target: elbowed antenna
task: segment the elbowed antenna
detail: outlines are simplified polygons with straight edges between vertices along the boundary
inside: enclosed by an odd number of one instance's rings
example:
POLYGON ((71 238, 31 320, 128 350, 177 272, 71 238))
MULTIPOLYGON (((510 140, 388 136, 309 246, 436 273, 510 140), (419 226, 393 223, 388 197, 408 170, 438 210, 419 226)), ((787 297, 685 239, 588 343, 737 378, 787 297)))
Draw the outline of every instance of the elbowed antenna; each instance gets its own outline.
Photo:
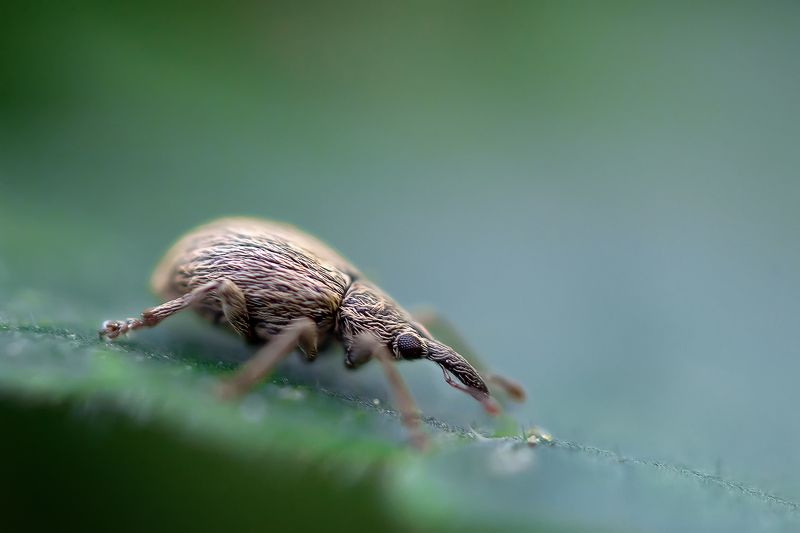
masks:
POLYGON ((445 380, 450 385, 469 394, 483 405, 484 409, 491 414, 496 414, 500 411, 498 405, 491 397, 484 381, 472 365, 462 356, 448 346, 434 340, 429 340, 427 358, 436 363, 442 368, 445 380), (463 385, 456 382, 451 378, 450 374, 454 375, 463 385))

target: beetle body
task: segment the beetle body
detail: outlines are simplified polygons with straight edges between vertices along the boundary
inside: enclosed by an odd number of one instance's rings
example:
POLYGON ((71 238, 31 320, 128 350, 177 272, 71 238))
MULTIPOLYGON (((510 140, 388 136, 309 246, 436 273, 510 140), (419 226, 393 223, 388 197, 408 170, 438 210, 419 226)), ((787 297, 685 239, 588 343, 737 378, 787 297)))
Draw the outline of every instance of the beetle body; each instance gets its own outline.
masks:
MULTIPOLYGON (((249 319, 249 341, 268 341, 294 319, 302 317, 311 318, 317 326, 320 337, 325 338, 334 330, 336 316, 346 292, 357 273, 342 257, 319 241, 288 225, 252 219, 235 218, 219 220, 200 227, 181 238, 168 252, 156 268, 151 279, 151 289, 165 301, 174 299, 215 280, 229 279, 244 293, 249 319)), ((211 292, 194 307, 200 314, 214 323, 228 326, 219 297, 211 292)))
MULTIPOLYGON (((397 359, 429 359, 442 366, 448 383, 468 392, 487 405, 488 389, 483 379, 468 361, 449 347, 435 340, 425 328, 385 293, 365 279, 354 266, 337 252, 315 238, 290 225, 252 218, 225 218, 204 225, 188 233, 175 243, 157 267, 151 279, 152 290, 164 300, 174 301, 195 293, 203 293, 191 306, 211 322, 229 327, 250 341, 267 343, 278 335, 291 323, 299 319, 311 319, 317 331, 315 337, 321 345, 332 338, 342 343, 346 352, 346 366, 354 368, 367 361, 355 351, 355 342, 361 334, 370 334, 397 359), (465 388, 451 381, 448 373, 455 375, 465 388), (203 292, 203 287, 213 287, 207 292, 203 292)), ((299 345, 310 359, 316 356, 317 342, 305 343, 301 341, 299 345)), ((143 315, 143 325, 154 325, 160 318, 146 311, 143 315)))

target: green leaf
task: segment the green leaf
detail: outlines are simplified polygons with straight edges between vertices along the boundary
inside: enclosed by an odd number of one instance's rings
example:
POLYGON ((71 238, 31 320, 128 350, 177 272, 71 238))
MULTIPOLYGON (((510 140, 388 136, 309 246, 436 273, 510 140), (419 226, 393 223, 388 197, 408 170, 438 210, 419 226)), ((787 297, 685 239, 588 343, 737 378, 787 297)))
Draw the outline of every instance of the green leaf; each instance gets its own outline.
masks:
POLYGON ((93 2, 41 4, 11 1, 0 13, 0 436, 3 523, 10 529, 275 529, 633 531, 792 531, 800 529, 799 327, 800 209, 797 7, 667 3, 656 6, 591 3, 345 5, 341 3, 221 5, 141 2, 127 6, 93 2), (225 215, 254 215, 292 222, 334 245, 403 305, 429 304, 461 333, 435 332, 528 388, 528 401, 491 420, 472 399, 445 385, 436 366, 421 362, 398 365, 424 415, 432 446, 426 454, 410 450, 378 367, 348 373, 335 346, 311 366, 291 357, 270 380, 237 403, 218 402, 211 390, 255 349, 186 313, 114 344, 96 337, 100 321, 134 316, 157 302, 145 288, 151 269, 173 240, 196 224, 225 215), (552 442, 530 447, 525 438, 536 425, 553 432, 552 442))

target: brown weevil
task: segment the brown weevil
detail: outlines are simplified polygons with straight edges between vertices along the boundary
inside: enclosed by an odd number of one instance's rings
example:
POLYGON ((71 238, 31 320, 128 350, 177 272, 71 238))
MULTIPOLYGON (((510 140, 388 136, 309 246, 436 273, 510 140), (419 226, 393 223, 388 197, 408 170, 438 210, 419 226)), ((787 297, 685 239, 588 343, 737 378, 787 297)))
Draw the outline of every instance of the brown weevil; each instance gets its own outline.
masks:
POLYGON ((105 321, 99 333, 101 337, 113 339, 131 330, 154 326, 180 310, 191 308, 213 323, 227 327, 246 339, 264 345, 233 377, 223 382, 218 391, 225 397, 238 397, 263 378, 285 357, 298 347, 310 361, 317 356, 318 348, 331 339, 341 342, 346 353, 345 366, 355 368, 375 357, 381 362, 403 420, 418 444, 423 442, 416 408, 392 362, 398 360, 428 359, 442 368, 447 383, 474 396, 490 414, 498 410, 489 393, 487 380, 501 386, 513 400, 523 400, 524 392, 518 385, 500 376, 485 374, 485 380, 467 359, 448 346, 436 340, 422 323, 414 318, 380 289, 366 280, 352 264, 319 240, 287 224, 252 218, 223 218, 198 227, 181 238, 170 248, 151 276, 151 288, 165 303, 142 312, 140 317, 119 321, 105 321))

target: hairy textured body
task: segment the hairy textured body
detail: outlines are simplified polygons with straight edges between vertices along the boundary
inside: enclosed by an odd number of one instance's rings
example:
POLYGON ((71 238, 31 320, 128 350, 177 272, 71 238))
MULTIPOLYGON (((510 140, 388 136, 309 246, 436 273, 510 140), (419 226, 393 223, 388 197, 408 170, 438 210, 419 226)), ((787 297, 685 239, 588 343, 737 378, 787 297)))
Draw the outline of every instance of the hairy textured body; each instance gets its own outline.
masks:
MULTIPOLYGON (((316 357, 319 346, 332 339, 339 341, 346 350, 346 367, 355 368, 375 357, 383 361, 405 359, 428 359, 441 366, 447 383, 471 394, 490 411, 495 411, 485 381, 467 360, 451 348, 435 340, 426 329, 385 293, 365 279, 354 266, 337 252, 315 238, 290 225, 252 218, 223 218, 199 227, 179 239, 170 249, 156 268, 151 279, 152 290, 166 302, 143 312, 140 318, 104 322, 99 335, 112 339, 134 329, 153 326, 180 310, 191 308, 215 324, 226 326, 251 342, 266 343, 263 361, 256 355, 241 373, 235 392, 240 393, 261 378, 296 346, 302 349, 310 360, 316 357), (451 380, 453 374, 462 384, 451 380)), ((383 364, 389 380, 408 404, 414 406, 395 370, 383 364)), ((521 388, 498 376, 491 377, 514 398, 521 399, 524 394, 521 388)))
MULTIPOLYGON (((269 340, 294 319, 306 317, 314 321, 322 339, 333 331, 337 313, 347 290, 358 273, 345 259, 316 239, 288 225, 246 218, 220 219, 200 227, 183 237, 168 252, 151 277, 151 287, 164 301, 176 298, 213 281, 228 279, 243 292, 249 317, 245 337, 251 340, 269 340)), ((220 299, 216 294, 210 293, 195 306, 198 312, 215 323, 227 324, 220 299)))

